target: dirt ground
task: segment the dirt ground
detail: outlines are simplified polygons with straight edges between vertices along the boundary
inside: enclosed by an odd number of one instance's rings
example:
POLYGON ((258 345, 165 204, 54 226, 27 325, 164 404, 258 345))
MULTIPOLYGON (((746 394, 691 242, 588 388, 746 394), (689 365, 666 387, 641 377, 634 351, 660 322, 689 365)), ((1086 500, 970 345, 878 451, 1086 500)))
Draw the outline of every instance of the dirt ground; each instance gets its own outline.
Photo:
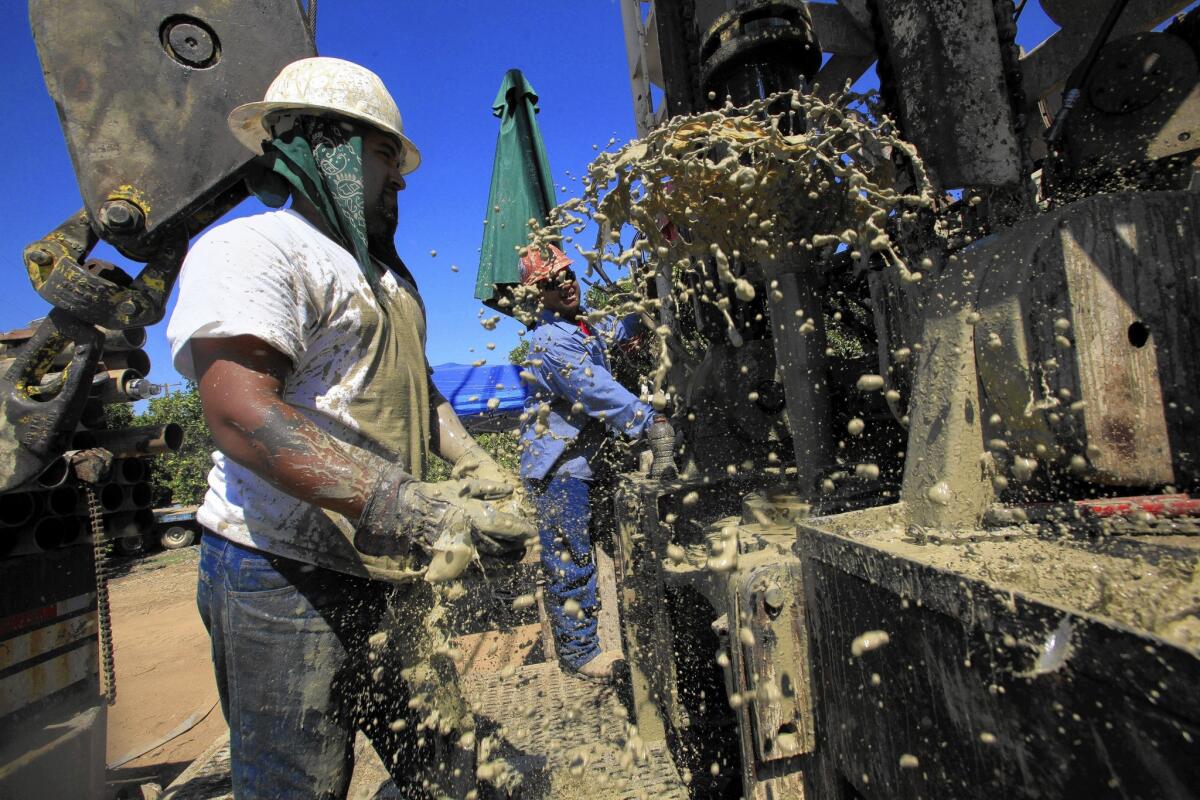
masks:
POLYGON ((226 725, 219 706, 210 657, 208 637, 195 606, 197 546, 178 551, 161 552, 133 558, 115 560, 110 590, 114 637, 117 703, 109 709, 107 751, 109 798, 140 798, 139 785, 152 782, 165 787, 222 733, 226 725))
MULTIPOLYGON (((165 788, 226 730, 213 677, 208 637, 195 605, 198 546, 180 550, 114 559, 110 591, 114 636, 117 702, 108 712, 107 757, 108 800, 143 797, 138 787, 149 782, 165 788)), ((460 673, 494 672, 538 659, 540 626, 536 622, 505 633, 491 631, 461 636, 456 643, 460 673)))

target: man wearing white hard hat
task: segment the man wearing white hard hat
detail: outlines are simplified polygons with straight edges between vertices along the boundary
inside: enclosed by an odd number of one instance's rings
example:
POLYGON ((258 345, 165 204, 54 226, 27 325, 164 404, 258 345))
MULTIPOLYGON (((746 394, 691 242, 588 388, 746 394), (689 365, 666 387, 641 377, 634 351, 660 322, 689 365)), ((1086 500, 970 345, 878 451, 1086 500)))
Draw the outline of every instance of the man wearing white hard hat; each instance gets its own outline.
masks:
POLYGON ((441 655, 426 617, 432 612, 431 559, 447 539, 486 557, 518 558, 532 529, 492 503, 510 494, 513 480, 474 443, 428 376, 423 305, 411 275, 394 249, 398 194, 421 157, 404 132, 398 107, 378 77, 360 66, 333 58, 309 58, 285 67, 260 102, 237 107, 228 118, 235 137, 260 154, 249 182, 257 197, 277 209, 291 196, 292 207, 227 222, 201 236, 185 261, 168 333, 177 370, 196 384, 218 450, 198 519, 204 527, 197 602, 210 635, 221 704, 229 722, 234 795, 242 798, 343 797, 349 782, 355 730, 364 730, 408 796, 459 796, 474 786, 472 720, 458 693, 452 664, 441 655), (454 480, 431 484, 422 479, 431 454, 452 463, 454 480))

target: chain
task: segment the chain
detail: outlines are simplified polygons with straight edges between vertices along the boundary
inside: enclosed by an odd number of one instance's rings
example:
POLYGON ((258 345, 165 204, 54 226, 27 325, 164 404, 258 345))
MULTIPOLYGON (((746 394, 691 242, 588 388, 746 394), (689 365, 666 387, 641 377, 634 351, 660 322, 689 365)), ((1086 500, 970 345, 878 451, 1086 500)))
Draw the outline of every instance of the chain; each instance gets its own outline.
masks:
POLYGON ((688 95, 688 113, 692 114, 700 112, 706 108, 706 100, 701 97, 700 76, 701 66, 699 60, 700 46, 699 39, 700 33, 697 27, 695 15, 695 0, 684 0, 681 4, 681 16, 683 23, 685 42, 689 68, 688 95))
POLYGON ((103 693, 109 706, 114 705, 116 701, 115 673, 110 604, 109 600, 107 558, 110 544, 104 536, 102 516, 102 509, 92 485, 88 484, 85 488, 93 543, 96 584, 98 635, 103 684, 103 693))
POLYGON ((307 25, 314 44, 316 40, 317 22, 318 0, 308 0, 307 13, 307 25))
POLYGON ((1019 148, 1021 182, 1020 200, 1026 211, 1032 210, 1034 202, 1030 181, 1034 168, 1031 152, 1027 107, 1027 99, 1023 86, 1023 77, 1020 65, 1020 49, 1015 40, 1017 29, 1016 19, 1020 12, 1014 8, 1013 0, 994 0, 994 15, 996 23, 1005 84, 1009 99, 1014 129, 1019 148))

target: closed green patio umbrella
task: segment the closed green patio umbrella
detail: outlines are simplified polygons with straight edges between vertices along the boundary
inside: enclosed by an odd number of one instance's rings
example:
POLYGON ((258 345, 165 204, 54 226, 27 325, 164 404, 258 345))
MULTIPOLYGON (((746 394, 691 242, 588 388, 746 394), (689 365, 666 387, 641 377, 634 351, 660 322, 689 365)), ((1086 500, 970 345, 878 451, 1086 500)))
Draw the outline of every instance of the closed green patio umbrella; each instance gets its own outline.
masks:
MULTIPOLYGON (((493 103, 493 114, 501 119, 493 168, 483 241, 474 296, 495 309, 507 286, 519 283, 518 251, 528 243, 530 218, 542 224, 557 200, 542 139, 535 116, 539 110, 537 93, 518 69, 510 69, 506 73, 493 103)), ((500 308, 507 314, 511 309, 500 308)))

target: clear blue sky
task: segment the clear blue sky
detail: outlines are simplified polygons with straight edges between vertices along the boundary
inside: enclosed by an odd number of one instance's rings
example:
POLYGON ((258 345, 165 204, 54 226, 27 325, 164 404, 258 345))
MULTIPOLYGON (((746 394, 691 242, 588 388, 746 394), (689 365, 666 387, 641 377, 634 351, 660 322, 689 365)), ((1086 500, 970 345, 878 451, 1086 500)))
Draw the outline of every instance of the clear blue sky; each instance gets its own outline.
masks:
MULTIPOLYGON (((517 325, 507 319, 492 333, 479 324, 480 305, 472 296, 498 124, 489 107, 505 70, 520 67, 541 96, 540 124, 561 201, 580 188, 565 174, 582 175, 595 150, 615 136, 618 146, 635 134, 619 6, 612 0, 507 0, 503 3, 455 0, 427 2, 321 2, 317 45, 320 53, 356 61, 379 73, 398 101, 407 132, 423 151, 423 163, 401 195, 397 247, 417 276, 429 312, 429 362, 504 361, 508 350, 517 343, 517 325), (484 350, 488 341, 497 344, 494 353, 484 350)), ((82 205, 54 107, 45 91, 23 1, 7 0, 0 4, 0 102, 13 150, 6 162, 8 191, 0 197, 0 251, 7 265, 0 272, 0 331, 20 327, 49 308, 30 287, 20 259, 24 245, 46 233, 82 205)), ((1028 49, 1055 30, 1035 0, 1031 0, 1022 17, 1018 41, 1028 49)), ((162 383, 179 381, 169 362, 163 323, 150 330, 151 378, 162 383)), ((251 213, 256 209, 247 201, 235 213, 251 213)), ((874 85, 873 69, 860 84, 874 85)), ((97 47, 107 39, 98 33, 97 47)))
MULTIPOLYGON (((564 174, 582 175, 595 150, 615 136, 621 143, 635 134, 619 7, 611 0, 473 2, 446 0, 427 2, 320 2, 317 41, 319 53, 355 61, 380 74, 399 104, 407 133, 422 151, 423 163, 401 195, 397 248, 417 276, 428 310, 428 355, 431 362, 506 361, 507 351, 517 343, 517 324, 506 319, 494 332, 480 326, 473 290, 498 126, 489 108, 506 69, 521 68, 541 96, 540 122, 556 184, 576 193, 579 186, 564 174), (496 342, 494 353, 484 349, 487 342, 496 342)), ((25 244, 41 237, 82 205, 55 109, 46 92, 27 19, 25 2, 6 0, 0 6, 0 104, 15 151, 7 161, 6 191, 0 198, 0 250, 6 266, 0 272, 0 330, 14 329, 47 312, 49 306, 32 290, 20 260, 25 244)), ((153 363, 151 378, 161 382, 181 380, 171 367, 163 323, 151 329, 147 348, 153 363)), ((248 200, 236 213, 255 211, 248 200)), ((97 47, 107 38, 96 35, 97 47)))

